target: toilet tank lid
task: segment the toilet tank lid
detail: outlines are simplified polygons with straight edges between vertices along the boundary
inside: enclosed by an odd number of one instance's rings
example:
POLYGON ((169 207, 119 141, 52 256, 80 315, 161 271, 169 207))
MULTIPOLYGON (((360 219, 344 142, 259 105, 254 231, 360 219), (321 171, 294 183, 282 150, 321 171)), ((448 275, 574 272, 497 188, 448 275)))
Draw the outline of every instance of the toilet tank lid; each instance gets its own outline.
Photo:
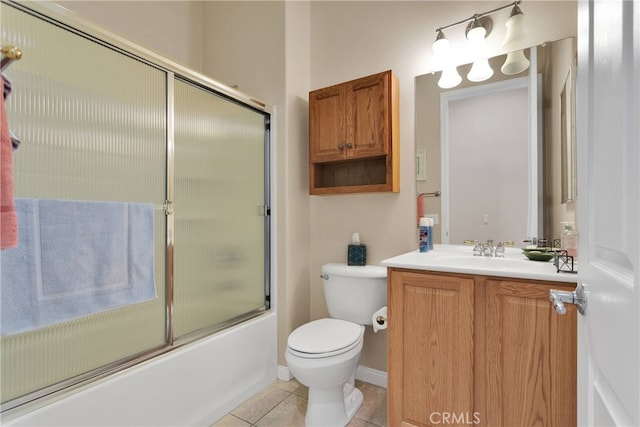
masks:
POLYGON ((386 267, 370 265, 360 266, 352 266, 341 263, 330 263, 322 265, 322 273, 330 275, 332 274, 341 276, 365 278, 387 278, 387 271, 386 267))

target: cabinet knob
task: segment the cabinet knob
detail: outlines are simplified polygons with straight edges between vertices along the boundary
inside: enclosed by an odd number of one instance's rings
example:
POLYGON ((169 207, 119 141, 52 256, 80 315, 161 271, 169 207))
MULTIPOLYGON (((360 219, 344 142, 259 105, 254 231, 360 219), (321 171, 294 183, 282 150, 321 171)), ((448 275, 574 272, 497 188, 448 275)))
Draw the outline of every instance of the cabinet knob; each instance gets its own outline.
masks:
POLYGON ((353 148, 353 144, 351 143, 347 143, 347 147, 348 149, 352 149, 353 148))
POLYGON ((342 144, 338 144, 338 148, 339 150, 343 150, 344 149, 344 145, 342 144))

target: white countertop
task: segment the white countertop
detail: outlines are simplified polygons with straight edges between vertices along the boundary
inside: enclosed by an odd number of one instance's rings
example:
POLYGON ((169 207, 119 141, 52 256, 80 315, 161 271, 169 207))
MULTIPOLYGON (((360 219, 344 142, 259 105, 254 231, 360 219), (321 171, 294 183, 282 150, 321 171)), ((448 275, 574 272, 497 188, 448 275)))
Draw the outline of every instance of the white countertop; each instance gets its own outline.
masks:
POLYGON ((434 250, 422 254, 417 250, 383 260, 380 265, 388 267, 445 272, 492 276, 577 283, 577 275, 563 272, 558 273, 552 260, 547 262, 533 261, 527 259, 519 248, 506 248, 505 257, 501 258, 472 256, 472 246, 455 245, 434 245, 434 250))

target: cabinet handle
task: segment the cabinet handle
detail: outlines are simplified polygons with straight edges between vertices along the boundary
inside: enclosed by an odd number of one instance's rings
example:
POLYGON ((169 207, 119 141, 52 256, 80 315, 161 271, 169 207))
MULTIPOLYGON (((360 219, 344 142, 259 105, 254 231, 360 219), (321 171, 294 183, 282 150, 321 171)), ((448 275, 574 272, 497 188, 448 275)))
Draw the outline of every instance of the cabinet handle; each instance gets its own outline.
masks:
POLYGON ((352 149, 353 148, 353 144, 351 143, 347 143, 347 147, 348 149, 352 149))
POLYGON ((338 144, 338 148, 339 150, 343 150, 344 149, 344 145, 342 144, 338 144))

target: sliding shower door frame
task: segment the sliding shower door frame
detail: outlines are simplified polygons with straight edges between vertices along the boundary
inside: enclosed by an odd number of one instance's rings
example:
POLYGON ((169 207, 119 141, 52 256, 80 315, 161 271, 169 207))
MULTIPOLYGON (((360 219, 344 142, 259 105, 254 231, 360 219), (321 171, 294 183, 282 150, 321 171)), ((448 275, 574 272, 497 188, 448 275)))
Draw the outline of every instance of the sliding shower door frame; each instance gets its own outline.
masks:
POLYGON ((165 344, 113 362, 22 396, 3 402, 0 409, 3 417, 18 416, 91 383, 177 349, 184 345, 209 336, 215 333, 269 312, 271 305, 271 160, 271 122, 273 118, 273 107, 159 55, 124 38, 109 32, 52 3, 24 3, 11 0, 0 0, 3 4, 14 8, 124 54, 165 72, 167 93, 166 118, 166 199, 162 208, 166 217, 165 284, 165 344), (175 159, 174 84, 176 77, 202 87, 226 99, 263 115, 265 124, 264 141, 264 205, 262 209, 265 235, 264 254, 264 306, 253 311, 183 336, 178 339, 174 338, 174 269, 175 217, 172 204, 175 196, 175 159))

